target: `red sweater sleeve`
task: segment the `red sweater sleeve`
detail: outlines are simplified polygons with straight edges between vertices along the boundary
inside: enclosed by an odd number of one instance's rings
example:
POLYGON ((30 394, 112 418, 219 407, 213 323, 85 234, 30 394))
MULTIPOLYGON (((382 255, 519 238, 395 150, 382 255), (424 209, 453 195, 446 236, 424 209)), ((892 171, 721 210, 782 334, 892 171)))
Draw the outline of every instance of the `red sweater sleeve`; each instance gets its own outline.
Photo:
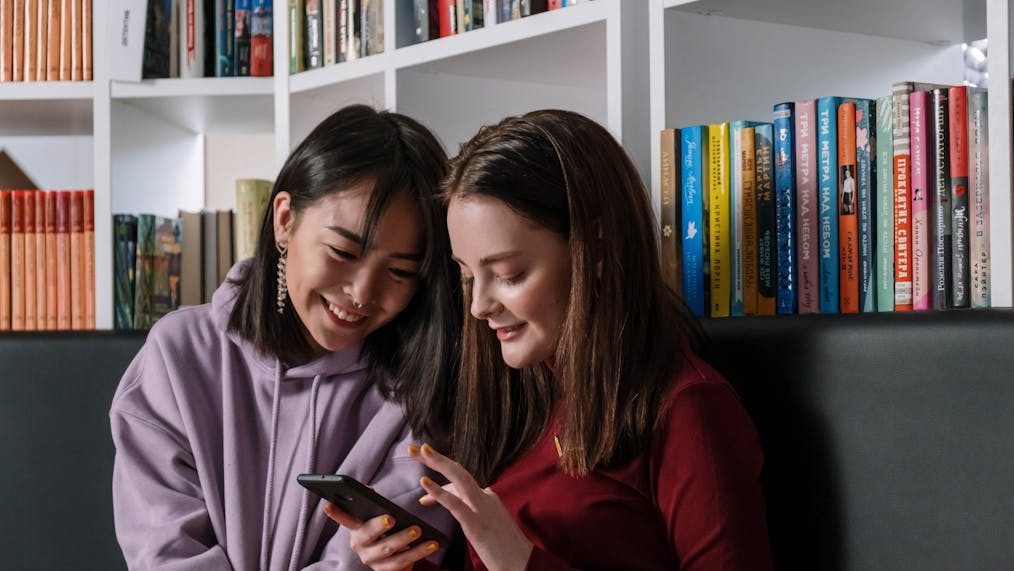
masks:
POLYGON ((654 482, 657 502, 679 561, 681 571, 736 571, 746 569, 765 571, 773 569, 760 476, 763 459, 759 440, 752 422, 733 389, 724 382, 708 380, 679 388, 672 399, 666 428, 653 443, 652 455, 654 482))

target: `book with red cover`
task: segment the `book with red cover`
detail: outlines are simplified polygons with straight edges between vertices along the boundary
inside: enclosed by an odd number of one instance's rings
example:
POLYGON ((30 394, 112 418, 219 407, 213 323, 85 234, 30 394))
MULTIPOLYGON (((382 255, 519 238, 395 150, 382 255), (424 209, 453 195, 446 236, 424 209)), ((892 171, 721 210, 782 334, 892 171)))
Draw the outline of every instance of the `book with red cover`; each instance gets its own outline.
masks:
POLYGON ((455 34, 456 7, 455 0, 438 0, 439 16, 438 15, 439 26, 439 37, 446 37, 455 34))
POLYGON ((25 191, 23 204, 24 234, 24 312, 25 331, 33 331, 37 329, 36 312, 36 274, 35 270, 36 244, 35 199, 36 191, 25 191))
POLYGON ((839 175, 838 179, 839 199, 839 296, 841 313, 859 313, 858 236, 858 196, 856 178, 856 145, 855 102, 849 101, 841 104, 838 109, 838 161, 839 175))
POLYGON ((970 223, 968 190, 969 186, 967 87, 963 86, 950 87, 948 100, 949 108, 948 115, 950 123, 950 154, 950 186, 952 234, 952 262, 951 267, 952 289, 952 307, 961 308, 969 308, 971 300, 969 263, 970 223))
POLYGON ((20 331, 25 329, 25 303, 24 280, 25 274, 24 245, 25 231, 24 208, 24 191, 12 191, 11 229, 12 227, 11 251, 11 330, 20 331))
POLYGON ((84 245, 84 326, 87 329, 95 329, 95 244, 94 213, 94 189, 83 191, 84 245))
POLYGON ((12 227, 11 212, 12 207, 11 200, 11 192, 7 190, 0 190, 0 331, 8 331, 11 327, 11 242, 12 227))
POLYGON ((83 329, 84 321, 84 284, 83 217, 83 193, 79 191, 71 191, 70 197, 69 222, 70 226, 70 291, 71 299, 70 308, 71 328, 75 330, 83 329))
POLYGON ((46 285, 47 280, 46 263, 46 231, 45 200, 48 193, 40 191, 35 194, 35 228, 36 232, 34 265, 35 269, 36 330, 47 330, 46 285))
POLYGON ((250 54, 251 61, 250 76, 273 76, 273 33, 272 29, 273 15, 272 4, 270 0, 253 0, 253 12, 251 16, 251 39, 250 54))
POLYGON ((45 263, 46 267, 45 271, 47 278, 45 286, 46 308, 46 321, 48 330, 56 330, 58 326, 58 265, 57 226, 57 192, 51 191, 45 193, 45 242, 46 258, 45 263))
POLYGON ((70 221, 71 197, 69 191, 58 191, 56 205, 57 263, 57 329, 62 330, 67 330, 71 328, 71 256, 70 252, 71 234, 70 221))

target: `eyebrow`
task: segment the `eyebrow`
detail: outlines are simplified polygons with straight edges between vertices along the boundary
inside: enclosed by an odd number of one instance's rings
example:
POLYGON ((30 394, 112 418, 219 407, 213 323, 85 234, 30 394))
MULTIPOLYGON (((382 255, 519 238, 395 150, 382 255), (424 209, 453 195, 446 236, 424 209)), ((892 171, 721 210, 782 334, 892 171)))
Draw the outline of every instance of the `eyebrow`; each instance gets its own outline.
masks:
MULTIPOLYGON (((349 240, 361 246, 363 243, 363 239, 359 234, 340 226, 329 226, 328 229, 349 240)), ((393 253, 388 257, 410 261, 421 262, 423 258, 423 254, 419 253, 393 253)))
MULTIPOLYGON (((482 258, 479 263, 480 267, 484 267, 488 265, 521 256, 524 253, 520 251, 509 251, 496 254, 482 258)), ((456 257, 452 255, 452 259, 460 265, 466 265, 456 257)))

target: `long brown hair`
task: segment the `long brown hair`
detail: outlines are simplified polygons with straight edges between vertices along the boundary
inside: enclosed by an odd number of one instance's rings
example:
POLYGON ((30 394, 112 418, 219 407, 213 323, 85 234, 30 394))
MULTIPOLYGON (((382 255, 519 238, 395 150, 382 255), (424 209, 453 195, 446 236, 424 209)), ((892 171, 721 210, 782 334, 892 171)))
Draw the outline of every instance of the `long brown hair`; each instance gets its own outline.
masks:
MULTIPOLYGON (((615 139, 599 124, 574 112, 546 110, 509 118, 480 130, 453 161, 443 188, 444 201, 478 195, 499 199, 517 214, 566 238, 571 256, 570 300, 551 371, 544 363, 513 371, 504 363, 493 331, 471 318, 462 327, 461 360, 453 426, 453 441, 456 458, 484 484, 489 484, 504 467, 529 449, 545 429, 555 404, 562 404, 562 468, 574 476, 627 460, 643 451, 662 417, 663 402, 680 363, 679 352, 693 348, 700 328, 675 293, 665 285, 661 274, 657 229, 648 195, 634 165, 615 139)), ((466 313, 471 301, 471 292, 466 285, 463 298, 466 313)))
MULTIPOLYGON (((342 192, 365 179, 375 182, 364 216, 363 247, 369 249, 379 220, 393 197, 404 193, 416 202, 423 222, 425 251, 418 276, 418 288, 410 304, 390 322, 367 337, 361 350, 368 363, 370 377, 386 396, 392 396, 404 405, 410 424, 415 431, 447 432, 446 422, 452 415, 453 399, 451 390, 457 358, 457 337, 461 319, 459 285, 450 259, 444 207, 437 193, 447 169, 447 157, 441 145, 427 128, 405 115, 375 110, 362 104, 343 108, 322 121, 288 157, 274 186, 269 205, 283 189, 291 195, 291 206, 297 217, 310 206, 329 195, 342 192)), ((276 250, 272 208, 268 208, 262 220, 255 254, 245 271, 233 282, 239 289, 228 326, 266 355, 276 357, 289 365, 300 364, 314 355, 290 300, 281 315, 276 311, 278 254, 276 250)))

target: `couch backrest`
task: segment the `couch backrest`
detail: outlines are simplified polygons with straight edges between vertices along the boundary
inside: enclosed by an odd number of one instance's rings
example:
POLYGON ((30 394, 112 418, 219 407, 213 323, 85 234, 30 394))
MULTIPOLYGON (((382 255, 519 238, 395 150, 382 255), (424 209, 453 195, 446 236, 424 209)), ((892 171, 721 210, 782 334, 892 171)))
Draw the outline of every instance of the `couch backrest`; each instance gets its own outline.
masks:
POLYGON ((127 568, 112 528, 111 478, 114 449, 110 435, 108 411, 117 382, 144 340, 144 332, 71 334, 45 333, 0 336, 0 456, 3 460, 0 481, 0 568, 21 570, 88 569, 114 570, 127 568))
POLYGON ((704 324, 711 338, 706 358, 729 378, 740 393, 759 430, 766 456, 765 489, 775 560, 779 569, 867 570, 1014 570, 1014 311, 920 313, 709 320, 704 324))

